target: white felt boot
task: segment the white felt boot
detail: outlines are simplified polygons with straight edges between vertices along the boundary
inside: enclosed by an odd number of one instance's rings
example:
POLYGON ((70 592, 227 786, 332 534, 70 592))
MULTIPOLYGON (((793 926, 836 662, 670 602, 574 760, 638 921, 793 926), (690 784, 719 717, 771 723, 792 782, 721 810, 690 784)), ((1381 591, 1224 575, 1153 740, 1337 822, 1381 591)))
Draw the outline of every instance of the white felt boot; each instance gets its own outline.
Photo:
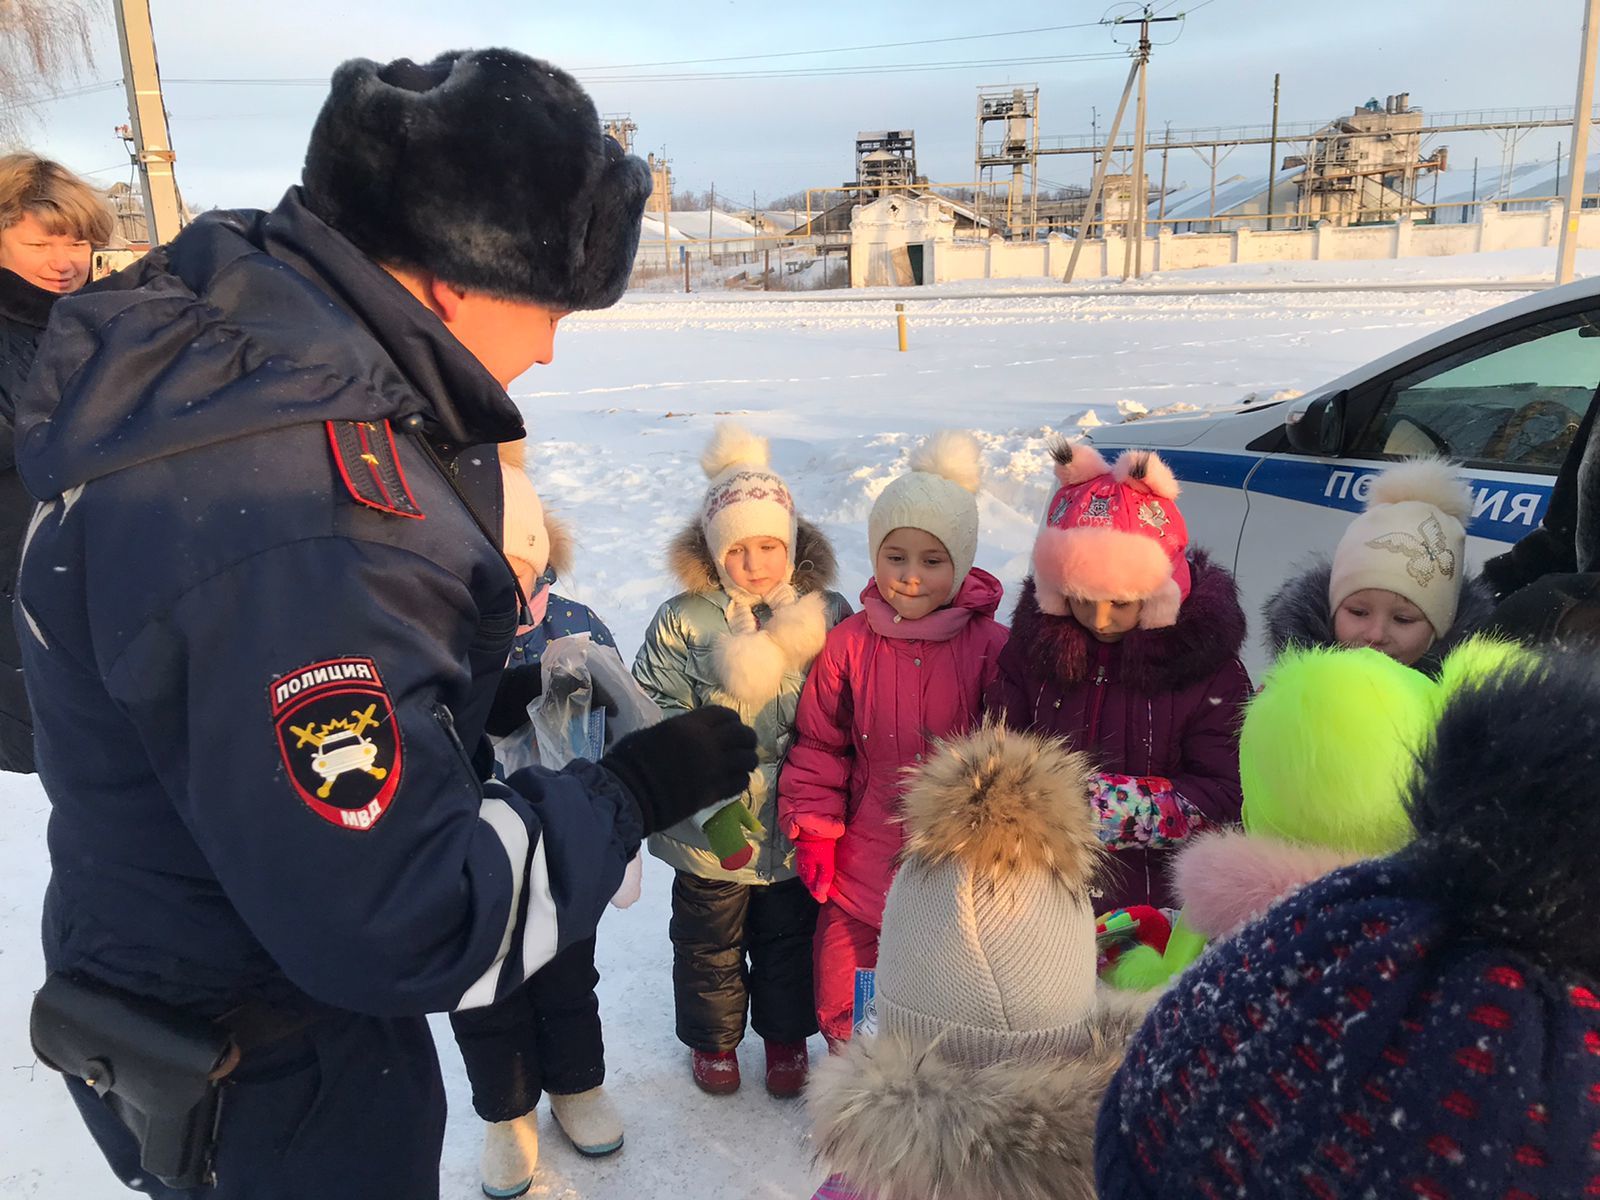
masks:
POLYGON ((480 1161, 481 1187, 485 1196, 500 1200, 521 1196, 529 1190, 538 1159, 537 1113, 531 1111, 521 1117, 508 1121, 486 1123, 484 1143, 480 1161))
POLYGON ((549 1095, 551 1109, 563 1131, 580 1153, 590 1157, 601 1157, 619 1151, 623 1143, 623 1129, 620 1114, 601 1086, 583 1092, 569 1095, 549 1095))

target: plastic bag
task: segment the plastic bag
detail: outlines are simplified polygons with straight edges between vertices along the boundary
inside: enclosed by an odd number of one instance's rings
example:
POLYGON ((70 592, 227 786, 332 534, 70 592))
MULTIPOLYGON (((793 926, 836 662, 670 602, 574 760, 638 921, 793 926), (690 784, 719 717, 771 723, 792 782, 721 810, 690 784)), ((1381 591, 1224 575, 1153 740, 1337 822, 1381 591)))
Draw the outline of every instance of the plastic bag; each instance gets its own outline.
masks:
MULTIPOLYGON (((616 739, 662 720, 661 711, 638 686, 615 647, 595 645, 588 632, 558 638, 548 643, 541 659, 541 694, 527 708, 533 728, 496 743, 496 756, 506 774, 534 764, 557 770, 576 757, 597 761, 616 739)), ((610 902, 618 908, 627 908, 640 896, 642 867, 637 853, 629 864, 622 884, 610 902)))
POLYGON ((638 686, 615 647, 596 645, 587 632, 554 639, 546 645, 541 661, 541 694, 529 705, 528 714, 533 727, 494 741, 496 758, 505 776, 533 764, 557 770, 576 757, 597 760, 618 738, 660 721, 661 711, 638 686), (603 703, 597 706, 593 700, 597 689, 603 703))

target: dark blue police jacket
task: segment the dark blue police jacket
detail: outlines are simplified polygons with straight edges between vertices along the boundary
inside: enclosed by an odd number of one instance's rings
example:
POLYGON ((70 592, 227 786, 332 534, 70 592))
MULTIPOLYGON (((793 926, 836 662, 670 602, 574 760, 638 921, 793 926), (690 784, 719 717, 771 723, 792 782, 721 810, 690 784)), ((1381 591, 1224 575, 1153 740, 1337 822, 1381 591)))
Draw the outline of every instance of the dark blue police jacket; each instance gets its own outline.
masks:
POLYGON ((35 720, 38 769, 52 805, 43 943, 49 968, 76 971, 209 1015, 245 1001, 316 1002, 375 1015, 418 1014, 492 1002, 570 942, 590 936, 641 837, 638 808, 612 775, 590 763, 485 784, 471 762, 519 614, 513 576, 485 529, 500 530, 500 476, 493 444, 522 435, 522 420, 504 391, 433 315, 348 242, 308 212, 293 189, 274 212, 208 213, 138 267, 58 304, 18 415, 18 469, 39 505, 24 546, 15 618, 35 720))

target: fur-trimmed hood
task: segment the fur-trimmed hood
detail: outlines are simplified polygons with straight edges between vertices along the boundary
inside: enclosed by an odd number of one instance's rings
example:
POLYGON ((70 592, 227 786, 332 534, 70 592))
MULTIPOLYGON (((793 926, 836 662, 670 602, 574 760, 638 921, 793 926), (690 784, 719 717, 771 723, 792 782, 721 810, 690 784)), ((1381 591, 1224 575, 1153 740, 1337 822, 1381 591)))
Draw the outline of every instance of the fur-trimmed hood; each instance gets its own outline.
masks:
MULTIPOLYGON (((1264 605, 1265 638, 1270 655, 1276 660, 1288 647, 1336 647, 1338 643, 1333 631, 1333 611, 1329 600, 1332 563, 1321 556, 1283 584, 1264 605)), ((1435 679, 1450 651, 1487 625, 1496 607, 1491 590, 1479 576, 1464 579, 1454 621, 1444 637, 1437 639, 1414 667, 1435 679)))
POLYGON ((1291 842, 1276 837, 1225 831, 1197 838, 1177 854, 1172 868, 1174 888, 1182 905, 1184 921, 1209 940, 1227 937, 1296 890, 1337 869, 1362 861, 1363 854, 1291 842))
MULTIPOLYGON (((667 557, 668 567, 684 591, 705 595, 723 591, 716 564, 697 516, 689 522, 670 542, 667 557)), ((794 563, 793 586, 802 595, 831 589, 837 577, 837 559, 831 543, 818 527, 803 519, 797 519, 796 544, 791 555, 794 563)))
MULTIPOLYGON (((1119 643, 1124 681, 1137 690, 1172 691, 1206 680, 1238 656, 1245 639, 1247 624, 1232 574, 1211 561, 1204 551, 1193 551, 1190 556, 1191 590, 1171 627, 1132 630, 1119 643)), ((1026 578, 1012 619, 1011 640, 1025 651, 1031 669, 1040 677, 1073 684, 1088 678, 1093 636, 1070 615, 1054 616, 1040 610, 1033 579, 1026 578)))
POLYGON ((853 1041, 845 1054, 818 1065, 808 1090, 818 1158, 856 1189, 881 1200, 1094 1200, 1094 1125, 1102 1094, 1123 1059, 1125 1043, 1142 1020, 1148 1000, 1105 991, 1081 1052, 1067 1057, 1027 1061, 1004 1061, 977 1068, 948 1060, 937 1045, 919 1050, 903 1039, 885 1035, 853 1041))

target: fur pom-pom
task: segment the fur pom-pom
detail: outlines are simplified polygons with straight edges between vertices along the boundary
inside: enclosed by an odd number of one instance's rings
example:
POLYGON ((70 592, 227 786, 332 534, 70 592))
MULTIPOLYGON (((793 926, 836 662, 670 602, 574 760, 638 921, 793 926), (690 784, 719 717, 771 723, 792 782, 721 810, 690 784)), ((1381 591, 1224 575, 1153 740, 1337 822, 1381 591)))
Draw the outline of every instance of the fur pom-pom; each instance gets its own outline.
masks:
POLYGON ((1530 668, 1537 664, 1537 652, 1519 642, 1504 640, 1491 634, 1479 634, 1465 640, 1451 650, 1441 663, 1436 681, 1437 702, 1441 711, 1458 690, 1506 669, 1516 667, 1530 668))
POLYGON ((1063 879, 1069 886, 1087 889, 1102 855, 1088 798, 1094 767, 1087 755, 1070 751, 1060 742, 988 722, 966 736, 946 742, 922 767, 910 773, 902 808, 907 840, 904 853, 931 866, 954 858, 966 861, 975 874, 997 880, 1017 871, 1047 871, 1063 879))
POLYGON ((1250 702, 1241 728, 1239 758, 1244 796, 1242 821, 1247 832, 1376 857, 1404 846, 1413 834, 1402 801, 1418 754, 1430 735, 1437 717, 1437 687, 1424 675, 1371 648, 1347 649, 1335 647, 1298 650, 1283 654, 1267 675, 1261 693, 1250 702))
POLYGON ((1176 499, 1182 490, 1171 469, 1156 452, 1145 450, 1129 450, 1120 455, 1113 470, 1113 475, 1118 482, 1138 487, 1147 492, 1166 499, 1176 499))
POLYGON ((1110 472, 1110 467, 1095 447, 1084 441, 1072 442, 1065 439, 1057 439, 1050 444, 1049 451, 1055 463, 1054 472, 1061 486, 1070 486, 1082 483, 1110 472))
POLYGON ((728 634, 718 640, 713 650, 713 666, 718 680, 726 692, 740 704, 758 708, 778 695, 790 666, 789 656, 781 645, 765 630, 743 635, 728 634))
POLYGON ((912 471, 930 473, 951 481, 969 492, 977 493, 981 480, 981 450, 975 438, 965 431, 943 430, 932 435, 920 444, 910 457, 909 466, 912 471))
POLYGON ((1465 524, 1471 516, 1474 500, 1471 488, 1459 474, 1454 464, 1442 458, 1421 458, 1400 462, 1373 477, 1365 507, 1369 510, 1376 506, 1410 501, 1425 503, 1450 515, 1465 524))
POLYGON ((1469 937, 1513 950, 1559 972, 1600 978, 1600 875, 1594 867, 1594 847, 1600 843, 1600 806, 1592 802, 1592 789, 1600 774, 1600 660, 1590 651, 1565 646, 1561 652, 1507 665, 1488 677, 1460 686, 1446 705, 1432 744, 1422 757, 1408 806, 1418 837, 1404 859, 1419 875, 1414 886, 1469 937))
POLYGON ((714 479, 735 465, 766 469, 770 461, 768 439, 757 435, 739 423, 725 420, 716 425, 711 439, 701 456, 701 466, 708 478, 714 479))
POLYGON ((1274 837, 1225 832, 1198 837, 1176 855, 1171 870, 1172 885, 1183 906, 1183 919, 1205 938, 1223 938, 1262 915, 1282 898, 1333 871, 1361 860, 1362 854, 1323 847, 1297 844, 1274 837))

